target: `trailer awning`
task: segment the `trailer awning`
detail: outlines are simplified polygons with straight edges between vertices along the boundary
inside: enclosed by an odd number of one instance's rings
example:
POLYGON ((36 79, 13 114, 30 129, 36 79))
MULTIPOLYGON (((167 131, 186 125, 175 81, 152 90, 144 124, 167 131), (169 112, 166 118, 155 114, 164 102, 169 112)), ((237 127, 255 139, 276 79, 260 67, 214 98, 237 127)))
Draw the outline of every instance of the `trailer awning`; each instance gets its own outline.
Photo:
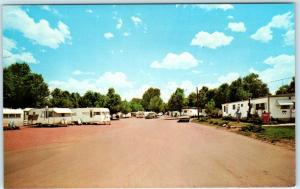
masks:
POLYGON ((277 100, 278 105, 282 106, 285 105, 294 105, 293 101, 292 101, 289 99, 279 99, 281 100, 277 100))
POLYGON ((3 110, 3 114, 21 114, 24 112, 20 109, 14 109, 4 108, 3 110))
POLYGON ((71 114, 72 113, 71 109, 67 108, 53 108, 53 111, 57 113, 67 113, 71 114))

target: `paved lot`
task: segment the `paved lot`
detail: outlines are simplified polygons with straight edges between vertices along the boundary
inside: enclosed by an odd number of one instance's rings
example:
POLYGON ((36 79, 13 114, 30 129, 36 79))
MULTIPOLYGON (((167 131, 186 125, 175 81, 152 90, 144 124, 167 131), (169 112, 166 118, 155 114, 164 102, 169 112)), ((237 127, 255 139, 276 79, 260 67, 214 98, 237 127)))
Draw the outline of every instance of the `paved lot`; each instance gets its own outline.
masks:
POLYGON ((5 187, 191 187, 260 186, 293 186, 295 182, 295 152, 240 135, 211 127, 190 123, 178 123, 174 120, 149 120, 132 118, 113 122, 112 126, 78 126, 63 128, 30 128, 19 131, 4 131, 5 145, 4 159, 5 171, 5 187))

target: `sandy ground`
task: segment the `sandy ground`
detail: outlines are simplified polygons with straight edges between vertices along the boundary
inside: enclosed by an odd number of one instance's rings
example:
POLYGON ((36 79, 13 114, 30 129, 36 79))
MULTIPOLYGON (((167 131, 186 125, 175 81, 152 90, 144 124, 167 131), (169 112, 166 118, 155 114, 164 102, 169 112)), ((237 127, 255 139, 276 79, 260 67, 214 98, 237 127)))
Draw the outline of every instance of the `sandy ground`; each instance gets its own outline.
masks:
POLYGON ((293 186, 295 182, 295 152, 287 149, 233 133, 193 123, 178 123, 174 120, 163 120, 159 119, 149 120, 132 118, 113 122, 111 126, 76 126, 64 128, 26 128, 19 131, 4 131, 5 149, 4 156, 4 181, 5 187, 24 187, 28 188, 37 187, 214 187, 241 186, 245 187, 252 186, 293 186))

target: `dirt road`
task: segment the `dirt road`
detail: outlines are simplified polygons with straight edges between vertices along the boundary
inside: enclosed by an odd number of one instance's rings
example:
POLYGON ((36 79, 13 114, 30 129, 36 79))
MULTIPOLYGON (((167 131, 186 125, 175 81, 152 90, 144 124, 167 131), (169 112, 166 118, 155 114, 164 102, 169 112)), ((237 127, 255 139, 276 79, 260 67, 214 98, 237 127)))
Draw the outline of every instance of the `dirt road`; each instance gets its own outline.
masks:
POLYGON ((85 127, 49 128, 42 130, 37 129, 22 130, 18 134, 27 145, 19 145, 8 140, 14 140, 14 131, 4 132, 5 144, 4 162, 5 166, 5 187, 212 187, 241 186, 245 187, 252 186, 293 186, 295 182, 295 152, 240 135, 211 127, 190 123, 178 123, 174 120, 149 120, 133 118, 114 122, 111 126, 85 127), (49 132, 64 133, 62 137, 54 139, 50 137, 49 132))

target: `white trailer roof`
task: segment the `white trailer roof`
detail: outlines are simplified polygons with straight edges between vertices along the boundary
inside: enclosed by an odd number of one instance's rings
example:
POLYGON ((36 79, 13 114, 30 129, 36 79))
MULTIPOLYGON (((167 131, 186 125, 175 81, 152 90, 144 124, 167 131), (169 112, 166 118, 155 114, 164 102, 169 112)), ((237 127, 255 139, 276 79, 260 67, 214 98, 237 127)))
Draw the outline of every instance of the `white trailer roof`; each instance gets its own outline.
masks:
POLYGON ((277 101, 278 105, 282 106, 283 105, 294 105, 293 101, 292 101, 289 99, 278 99, 277 101))
POLYGON ((67 108, 52 108, 53 111, 57 113, 70 113, 71 114, 72 113, 71 109, 67 108))
POLYGON ((23 113, 22 109, 14 109, 4 108, 3 110, 3 114, 22 114, 23 113))

